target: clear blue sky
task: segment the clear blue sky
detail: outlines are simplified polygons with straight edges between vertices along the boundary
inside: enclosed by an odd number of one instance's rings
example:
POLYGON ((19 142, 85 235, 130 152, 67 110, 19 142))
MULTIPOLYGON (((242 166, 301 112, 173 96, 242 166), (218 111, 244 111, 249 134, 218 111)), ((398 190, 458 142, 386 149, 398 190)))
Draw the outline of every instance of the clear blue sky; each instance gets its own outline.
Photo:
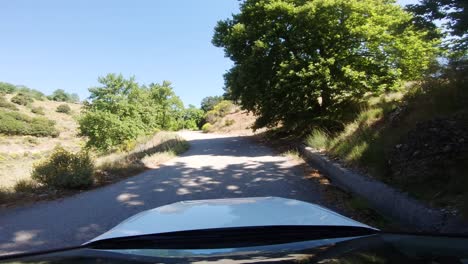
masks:
MULTIPOLYGON (((139 83, 161 82, 166 79, 172 82, 176 92, 186 104, 198 105, 203 97, 211 95, 219 95, 223 93, 223 73, 230 68, 231 63, 224 55, 222 50, 211 45, 211 39, 216 22, 238 12, 238 0, 136 0, 132 1, 102 0, 77 0, 73 1, 53 0, 1 0, 0 7, 0 81, 26 85, 49 94, 56 89, 62 89, 79 94, 82 99, 87 97, 89 87, 98 85, 97 77, 113 72, 120 73, 128 77, 134 75, 139 83)), ((418 0, 399 0, 399 4, 414 3, 418 0)))

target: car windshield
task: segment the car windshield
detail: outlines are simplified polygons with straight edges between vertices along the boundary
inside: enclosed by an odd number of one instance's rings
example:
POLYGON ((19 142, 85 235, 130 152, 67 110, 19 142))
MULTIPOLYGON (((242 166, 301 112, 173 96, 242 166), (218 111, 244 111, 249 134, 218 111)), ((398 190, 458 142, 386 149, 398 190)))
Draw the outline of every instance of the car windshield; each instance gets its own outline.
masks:
POLYGON ((394 249, 396 241, 423 241, 422 235, 437 240, 423 249, 432 248, 436 256, 463 260, 457 245, 468 233, 468 25, 465 0, 167 0, 115 1, 3 0, 0 4, 0 117, 0 258, 17 254, 51 255, 75 253, 154 257, 201 255, 216 249, 216 254, 264 251, 276 254, 282 246, 289 253, 332 249, 343 243, 361 252, 375 239, 375 252, 391 250, 409 259, 419 258, 416 247, 394 249), (442 247, 443 239, 454 242, 442 247), (405 238, 389 241, 398 235, 405 238))

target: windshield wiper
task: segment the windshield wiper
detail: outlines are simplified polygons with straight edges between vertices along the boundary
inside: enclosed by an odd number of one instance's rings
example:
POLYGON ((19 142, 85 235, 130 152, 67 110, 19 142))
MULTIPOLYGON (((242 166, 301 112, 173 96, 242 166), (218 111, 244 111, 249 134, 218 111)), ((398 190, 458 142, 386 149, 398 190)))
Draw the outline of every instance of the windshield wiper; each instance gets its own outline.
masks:
POLYGON ((255 227, 246 227, 224 228, 208 229, 188 231, 182 231, 145 235, 121 237, 101 240, 92 242, 85 245, 86 247, 96 249, 196 249, 219 248, 246 247, 287 243, 312 240, 338 238, 365 236, 379 233, 378 230, 363 227, 345 226, 259 226, 255 227))

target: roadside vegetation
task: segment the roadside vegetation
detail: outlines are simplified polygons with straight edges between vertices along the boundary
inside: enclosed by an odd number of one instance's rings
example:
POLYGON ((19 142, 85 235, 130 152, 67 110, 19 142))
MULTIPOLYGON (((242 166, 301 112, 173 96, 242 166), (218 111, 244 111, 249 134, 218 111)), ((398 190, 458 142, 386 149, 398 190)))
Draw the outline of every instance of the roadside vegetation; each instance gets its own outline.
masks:
POLYGON ((61 90, 54 91, 52 95, 46 96, 34 90, 5 83, 0 83, 0 150, 0 205, 6 206, 46 199, 52 199, 108 184, 123 178, 132 176, 147 169, 155 167, 188 149, 188 143, 171 131, 182 129, 200 129, 203 117, 203 111, 191 105, 186 109, 175 94, 167 81, 162 84, 139 85, 133 78, 127 79, 120 75, 110 74, 99 79, 102 86, 90 88, 91 97, 82 104, 77 96, 61 90))
POLYGON ((125 148, 141 136, 150 135, 162 130, 173 131, 184 129, 198 129, 202 117, 201 110, 196 109, 192 106, 185 110, 181 100, 175 94, 169 82, 165 81, 161 84, 153 83, 149 85, 140 85, 132 78, 126 79, 121 75, 110 74, 98 79, 102 86, 90 88, 90 101, 84 104, 83 113, 79 120, 80 128, 80 133, 88 138, 87 146, 104 152, 118 148, 125 148))
MULTIPOLYGON (((232 101, 219 99, 216 103, 209 106, 204 105, 202 100, 202 109, 205 109, 206 111, 204 114, 204 124, 202 127, 202 132, 206 133, 218 131, 224 127, 232 126, 235 122, 235 120, 229 119, 225 119, 226 116, 239 111, 239 107, 235 105, 232 101)), ((216 98, 222 98, 220 97, 213 97, 216 98)))
MULTIPOLYGON (((234 66, 225 74, 225 94, 223 99, 235 101, 240 108, 254 114, 256 119, 252 129, 269 128, 268 139, 273 140, 305 141, 308 145, 321 150, 346 164, 394 186, 417 198, 455 214, 462 213, 468 216, 468 173, 468 134, 467 62, 468 58, 466 5, 457 0, 449 1, 430 0, 403 8, 389 1, 349 1, 339 0, 293 1, 278 0, 263 2, 246 0, 240 4, 240 13, 218 23, 212 40, 214 45, 223 48, 226 56, 234 62, 234 66), (434 23, 441 19, 440 28, 434 23)), ((209 125, 204 131, 214 130, 209 125)))
POLYGON ((365 170, 370 175, 410 193, 415 197, 422 199, 436 206, 448 207, 468 215, 468 210, 465 206, 468 202, 468 191, 465 187, 468 183, 468 154, 466 141, 468 136, 468 113, 466 87, 466 79, 447 74, 446 78, 429 79, 422 83, 416 83, 404 91, 369 99, 366 107, 361 110, 355 120, 346 124, 344 130, 336 133, 332 133, 315 128, 305 140, 309 146, 325 151, 332 156, 337 157, 350 166, 365 170))

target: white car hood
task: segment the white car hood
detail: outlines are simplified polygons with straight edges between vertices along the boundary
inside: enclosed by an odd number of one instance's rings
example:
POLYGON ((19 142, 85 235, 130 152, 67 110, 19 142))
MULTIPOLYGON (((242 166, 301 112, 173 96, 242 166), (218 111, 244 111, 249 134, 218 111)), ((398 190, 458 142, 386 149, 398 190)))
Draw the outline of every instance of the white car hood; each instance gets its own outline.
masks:
POLYGON ((112 229, 88 242, 111 238, 171 232, 219 228, 262 226, 298 225, 347 226, 373 228, 343 216, 317 205, 296 200, 273 197, 262 197, 260 198, 243 198, 187 201, 179 202, 144 211, 127 219, 112 229))

